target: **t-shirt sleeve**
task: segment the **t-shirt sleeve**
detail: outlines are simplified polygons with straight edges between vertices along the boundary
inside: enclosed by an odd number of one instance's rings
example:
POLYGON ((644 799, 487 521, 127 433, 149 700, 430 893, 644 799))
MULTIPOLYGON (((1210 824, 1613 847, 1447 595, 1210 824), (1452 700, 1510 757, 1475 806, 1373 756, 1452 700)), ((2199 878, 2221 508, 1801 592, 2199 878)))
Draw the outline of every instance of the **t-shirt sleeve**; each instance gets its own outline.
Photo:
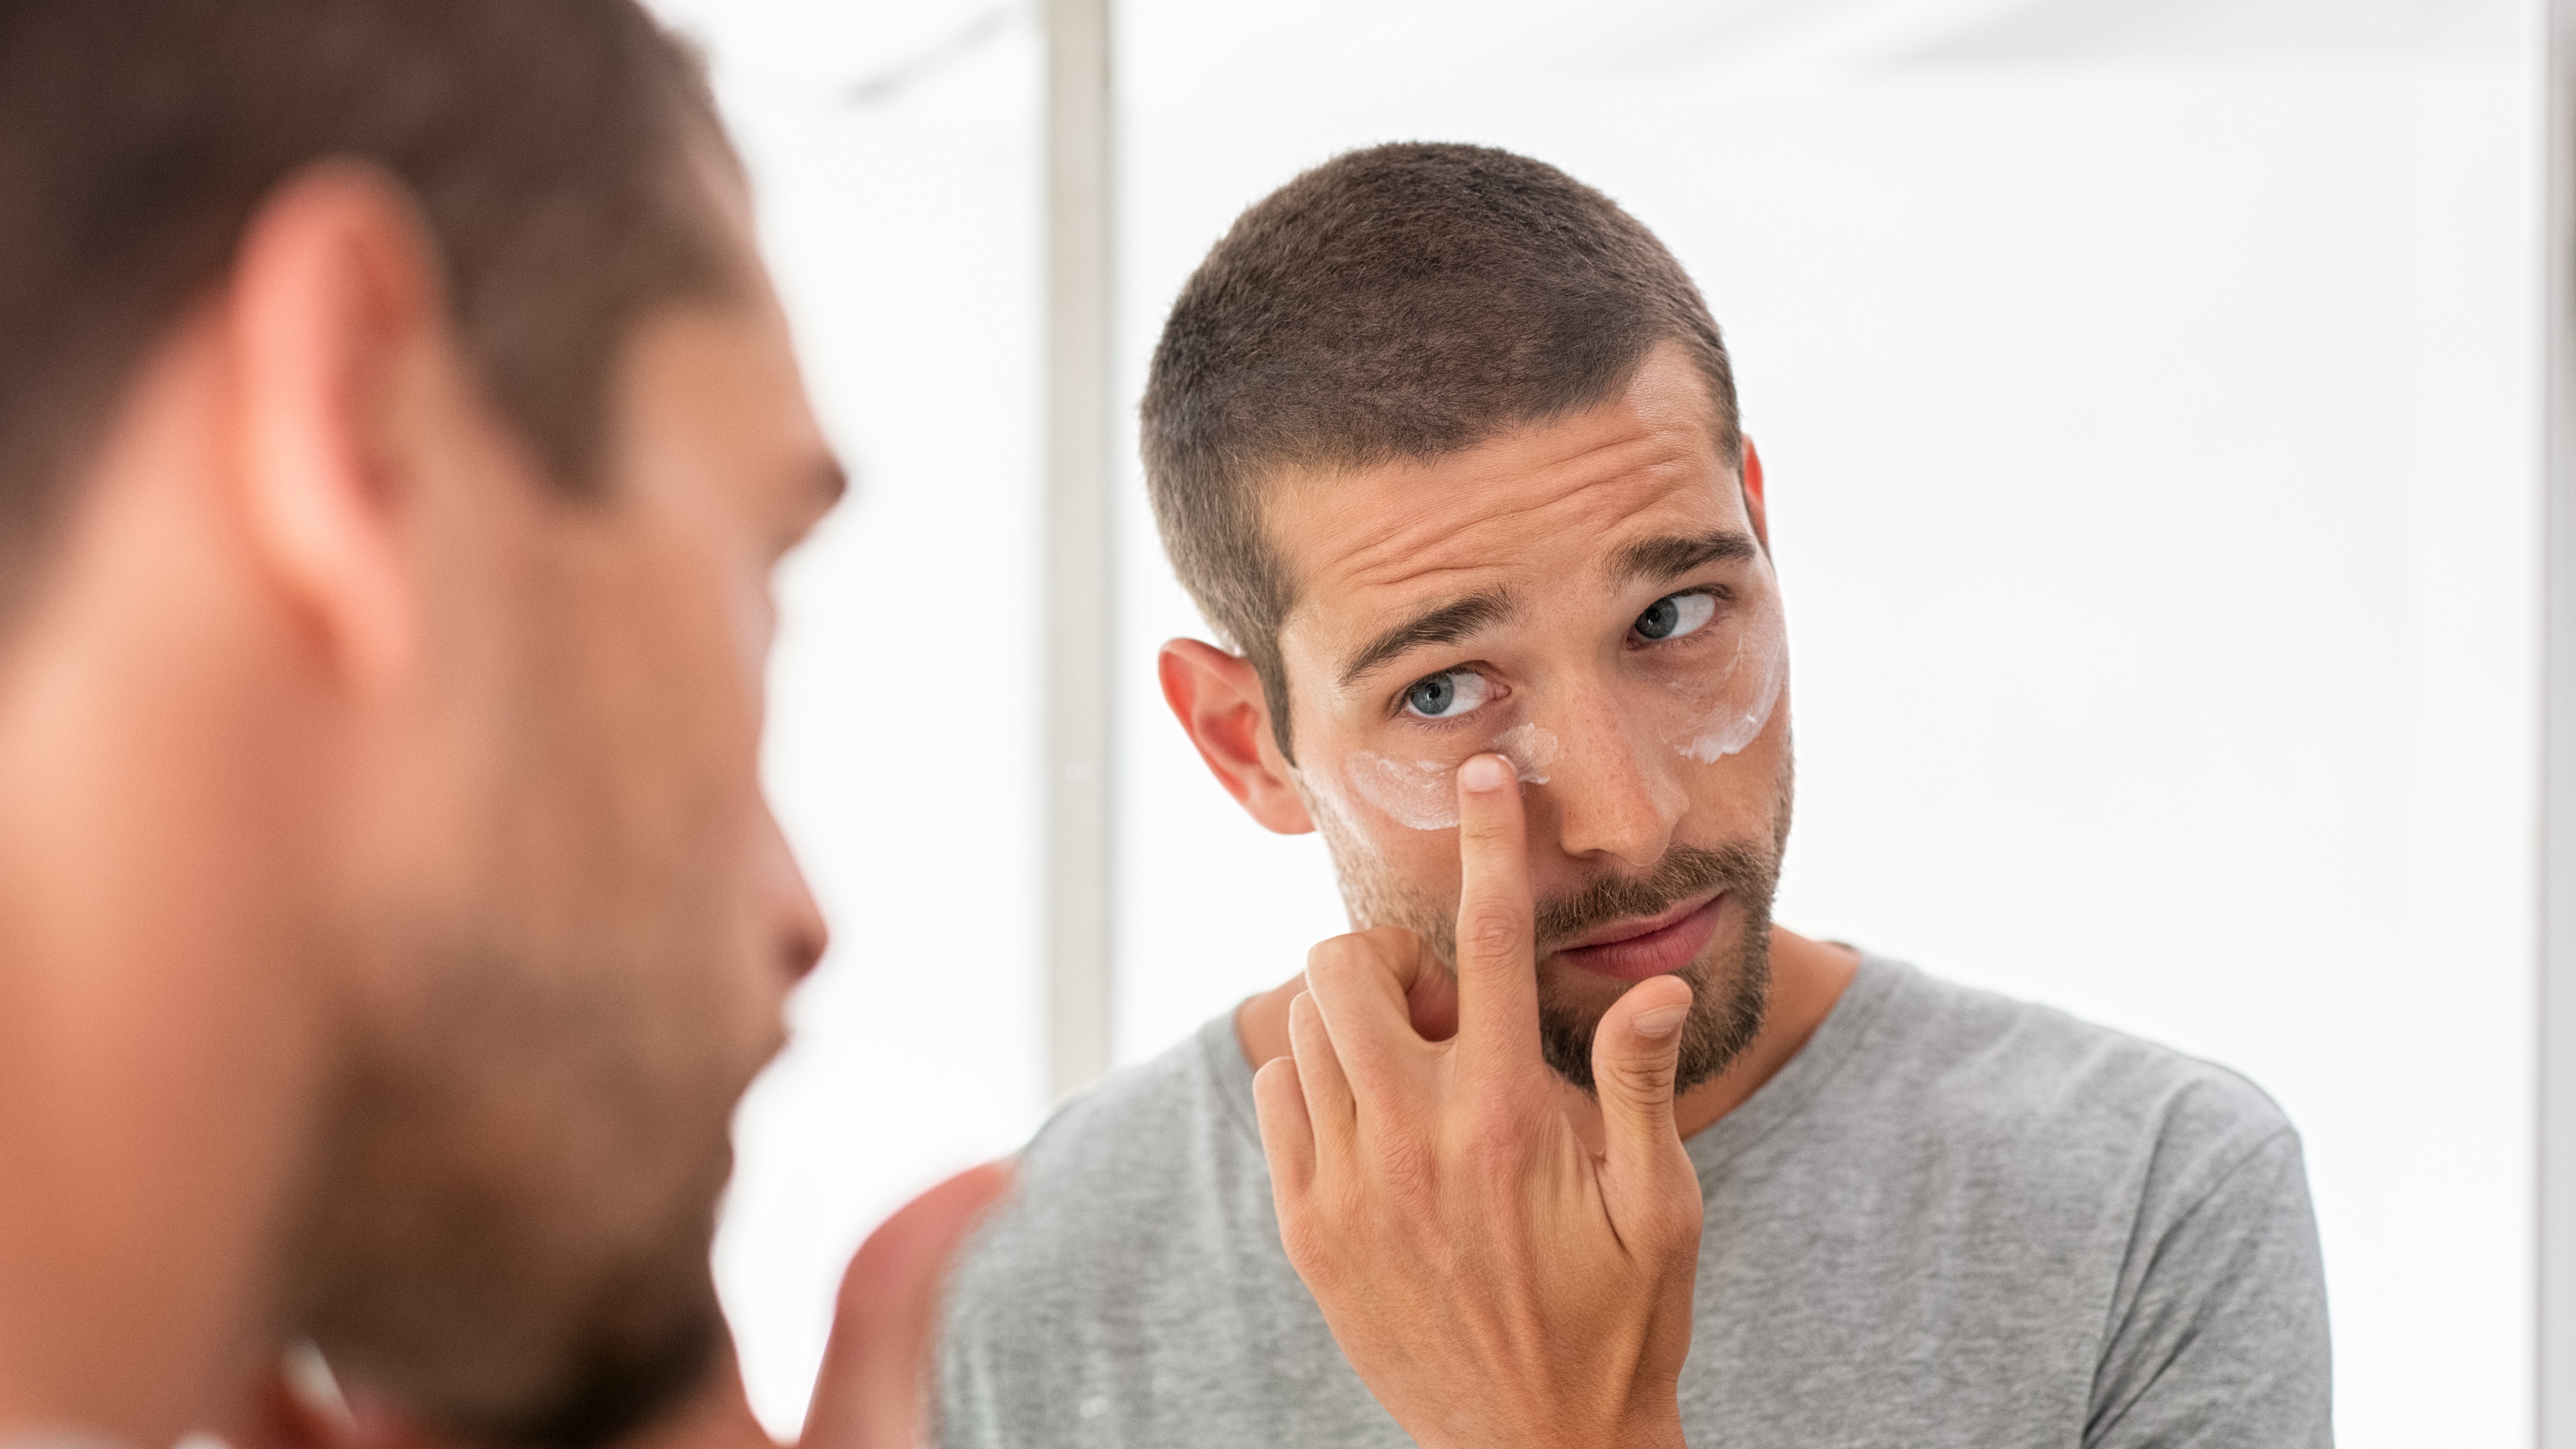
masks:
POLYGON ((2329 1338, 2321 1257, 2298 1137, 2285 1125, 2164 1214, 2145 1206, 2098 1373, 2084 1444, 2096 1449, 2331 1449, 2329 1338))

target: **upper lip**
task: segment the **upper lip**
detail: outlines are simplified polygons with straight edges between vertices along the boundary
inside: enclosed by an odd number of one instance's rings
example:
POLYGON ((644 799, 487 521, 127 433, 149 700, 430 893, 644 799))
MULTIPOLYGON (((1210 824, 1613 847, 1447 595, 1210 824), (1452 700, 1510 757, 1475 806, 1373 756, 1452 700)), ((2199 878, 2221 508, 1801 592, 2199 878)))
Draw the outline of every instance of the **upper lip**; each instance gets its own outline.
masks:
POLYGON ((1704 894, 1689 898, 1652 917, 1626 919, 1605 924, 1556 949, 1573 950, 1608 945, 1650 934, 1673 926, 1710 904, 1722 891, 1712 890, 1704 894))

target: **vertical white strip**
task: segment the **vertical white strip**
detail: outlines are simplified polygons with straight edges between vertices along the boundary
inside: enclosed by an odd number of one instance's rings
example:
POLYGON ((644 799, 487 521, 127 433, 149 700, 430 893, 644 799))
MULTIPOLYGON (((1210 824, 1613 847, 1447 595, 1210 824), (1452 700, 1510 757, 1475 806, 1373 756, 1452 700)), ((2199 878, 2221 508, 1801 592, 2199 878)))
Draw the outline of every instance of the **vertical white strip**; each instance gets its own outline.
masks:
POLYGON ((1110 1062, 1111 1032, 1109 710, 1111 577, 1109 567, 1110 17, 1108 0, 1044 0, 1047 60, 1048 482, 1047 877, 1050 1088, 1058 1101, 1096 1078, 1110 1062))
POLYGON ((2544 364, 2544 558, 2541 927, 2538 1137, 2537 1427, 2541 1449, 2576 1449, 2576 92, 2576 0, 2547 0, 2545 41, 2544 364))

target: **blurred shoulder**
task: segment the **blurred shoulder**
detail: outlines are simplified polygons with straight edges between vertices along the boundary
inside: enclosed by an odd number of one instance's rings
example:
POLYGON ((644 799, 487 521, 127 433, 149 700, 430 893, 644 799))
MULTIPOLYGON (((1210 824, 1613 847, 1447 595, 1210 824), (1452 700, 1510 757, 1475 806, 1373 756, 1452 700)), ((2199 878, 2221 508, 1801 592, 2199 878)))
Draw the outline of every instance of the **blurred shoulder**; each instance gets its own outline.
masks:
POLYGON ((1234 1050, 1230 1013, 1146 1062, 1116 1072, 1061 1106, 1017 1156, 1012 1193, 978 1233, 959 1271, 959 1292, 1008 1281, 1014 1292, 1059 1280, 1077 1291, 1111 1286, 1086 1280, 1114 1266, 1125 1271, 1192 1238, 1250 1178, 1268 1193, 1255 1125, 1247 1121, 1249 1068, 1222 1055, 1234 1050))

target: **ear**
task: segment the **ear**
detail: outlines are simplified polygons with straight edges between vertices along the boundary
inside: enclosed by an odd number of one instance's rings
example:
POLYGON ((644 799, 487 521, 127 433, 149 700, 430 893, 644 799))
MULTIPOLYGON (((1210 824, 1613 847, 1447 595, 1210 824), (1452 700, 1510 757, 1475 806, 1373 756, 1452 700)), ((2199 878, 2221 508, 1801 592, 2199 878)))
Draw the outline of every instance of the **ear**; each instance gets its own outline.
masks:
POLYGON ((419 403, 438 400, 451 345, 438 264, 426 227, 401 184, 370 165, 335 160, 290 176, 261 206, 244 233, 225 303, 227 336, 238 380, 241 507, 249 538, 268 575, 334 667, 375 679, 406 669, 417 649, 420 608, 407 584, 401 527, 415 470, 403 452, 418 436, 419 403))
POLYGON ((1771 547, 1768 539, 1763 466, 1753 439, 1748 435, 1742 438, 1742 493, 1747 507, 1752 528, 1766 552, 1771 547))
POLYGON ((1280 834, 1305 834, 1315 828, 1292 782, 1288 765, 1278 749, 1264 692, 1251 662, 1198 640, 1172 639, 1161 648, 1157 666, 1166 701, 1219 783, 1264 827, 1280 834))

